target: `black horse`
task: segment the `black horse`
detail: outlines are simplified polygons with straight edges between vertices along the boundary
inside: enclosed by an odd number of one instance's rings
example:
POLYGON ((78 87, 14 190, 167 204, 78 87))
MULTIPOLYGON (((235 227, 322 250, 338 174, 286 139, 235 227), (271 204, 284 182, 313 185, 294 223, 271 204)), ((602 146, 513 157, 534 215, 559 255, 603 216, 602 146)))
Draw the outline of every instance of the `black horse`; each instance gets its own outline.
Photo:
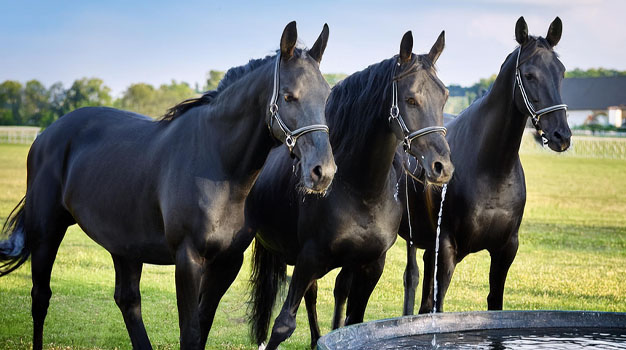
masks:
POLYGON ((28 158, 27 190, 25 197, 12 213, 3 231, 11 235, 0 243, 1 275, 9 273, 32 256, 32 315, 34 324, 33 349, 41 349, 44 323, 51 294, 50 277, 57 250, 69 225, 78 223, 85 233, 111 253, 116 271, 115 301, 122 312, 134 349, 152 348, 141 318, 139 285, 143 263, 176 265, 176 287, 182 350, 204 348, 219 301, 236 276, 242 264, 244 252, 255 236, 244 228, 244 202, 271 149, 281 140, 299 157, 302 186, 313 193, 324 192, 331 182, 335 171, 324 115, 324 106, 330 89, 320 73, 319 64, 328 39, 327 25, 309 52, 295 47, 297 39, 296 25, 293 21, 285 27, 277 55, 250 61, 247 65, 230 69, 216 90, 177 105, 159 122, 133 113, 107 108, 83 108, 65 115, 43 132, 32 145, 28 158))
MULTIPOLYGON (((562 23, 558 16, 550 25, 546 38, 529 36, 526 22, 522 17, 516 22, 515 37, 520 46, 507 57, 490 91, 471 105, 447 126, 448 132, 446 137, 450 146, 455 173, 447 188, 441 227, 437 277, 438 287, 436 311, 443 311, 443 301, 456 265, 468 254, 487 249, 491 257, 488 304, 490 310, 502 310, 504 286, 508 270, 514 259, 518 248, 518 230, 521 222, 526 199, 525 179, 518 153, 524 130, 529 116, 537 129, 552 150, 560 152, 569 148, 571 132, 567 124, 565 106, 561 103, 560 88, 565 69, 553 49, 561 37, 562 23)), ((419 274, 415 258, 416 248, 424 248, 424 280, 420 314, 433 310, 433 279, 435 255, 435 226, 441 198, 440 191, 432 186, 425 186, 409 176, 408 187, 408 198, 399 233, 407 242, 408 253, 405 280, 404 315, 413 314, 415 291, 419 274)), ((399 159, 405 156, 397 153, 399 159)))
POLYGON ((298 190, 292 168, 295 163, 284 149, 273 150, 246 202, 246 221, 257 233, 254 253, 251 319, 254 338, 259 345, 265 341, 278 289, 285 278, 286 264, 295 265, 286 300, 280 313, 275 321, 267 349, 274 349, 294 332, 296 312, 304 295, 310 318, 312 348, 319 337, 315 308, 317 288, 316 281, 333 268, 342 267, 353 275, 349 299, 347 324, 362 322, 367 302, 383 270, 386 252, 396 240, 402 209, 397 196, 398 172, 391 167, 395 150, 402 141, 408 152, 423 158, 429 180, 436 183, 448 182, 453 170, 449 158, 449 148, 443 136, 442 114, 448 91, 436 76, 434 64, 444 48, 444 32, 438 38, 428 55, 412 55, 413 37, 409 31, 402 38, 399 56, 385 60, 347 78, 333 88, 326 105, 326 114, 330 129, 330 139, 338 169, 332 187, 326 196, 308 195, 298 190))

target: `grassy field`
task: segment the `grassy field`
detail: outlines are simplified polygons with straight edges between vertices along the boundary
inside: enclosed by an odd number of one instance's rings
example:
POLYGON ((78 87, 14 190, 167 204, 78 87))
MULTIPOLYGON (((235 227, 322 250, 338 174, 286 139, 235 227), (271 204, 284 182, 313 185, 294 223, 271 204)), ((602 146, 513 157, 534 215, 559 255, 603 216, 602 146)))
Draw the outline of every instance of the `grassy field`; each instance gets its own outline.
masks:
MULTIPOLYGON (((519 252, 509 274, 505 292, 504 308, 524 310, 551 309, 576 310, 626 311, 626 161, 572 158, 551 154, 524 154, 522 160, 526 170, 528 198, 524 220, 521 227, 519 252)), ((51 285, 53 292, 43 340, 49 349, 131 349, 121 314, 113 301, 114 273, 110 256, 75 226, 70 228, 60 249, 53 272, 51 285)), ((178 349, 178 331, 173 268, 147 265, 144 269, 141 289, 145 324, 153 345, 159 349, 178 349)), ((0 280, 0 349, 30 349, 32 327, 30 315, 30 268, 28 264, 0 280)), ((207 345, 208 349, 252 349, 245 318, 249 264, 248 259, 237 279, 222 301, 207 345)), ((485 310, 488 290, 488 253, 482 252, 468 257, 457 267, 446 301, 446 311, 485 310)), ((366 320, 394 317, 401 315, 403 290, 402 276, 405 258, 404 247, 397 243, 389 253, 385 272, 372 297, 366 313, 366 320)), ((28 147, 19 145, 0 145, 0 223, 25 192, 25 163, 28 147)), ((332 284, 337 272, 332 272, 319 282, 318 311, 323 334, 328 332, 332 313, 332 284)), ((283 350, 308 348, 309 336, 305 310, 303 305, 298 316, 298 328, 292 337, 282 345, 283 350)))

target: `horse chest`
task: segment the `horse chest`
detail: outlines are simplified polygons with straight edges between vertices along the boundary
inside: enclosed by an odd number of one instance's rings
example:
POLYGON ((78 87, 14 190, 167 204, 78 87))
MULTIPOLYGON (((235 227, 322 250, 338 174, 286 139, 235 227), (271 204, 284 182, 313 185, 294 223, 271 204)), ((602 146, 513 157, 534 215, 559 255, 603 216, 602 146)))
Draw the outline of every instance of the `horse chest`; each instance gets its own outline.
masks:
POLYGON ((491 191, 483 190, 475 191, 467 202, 469 207, 468 214, 465 218, 466 225, 461 225, 460 230, 465 237, 458 237, 459 242, 468 252, 472 252, 491 247, 509 239, 511 235, 519 224, 523 210, 525 199, 523 192, 523 187, 519 187, 519 183, 510 179, 497 186, 490 186, 491 191))
POLYGON ((395 241, 402 212, 402 208, 393 199, 370 203, 355 199, 351 203, 335 213, 337 226, 331 245, 331 250, 336 257, 360 261, 370 261, 378 258, 391 247, 395 241))

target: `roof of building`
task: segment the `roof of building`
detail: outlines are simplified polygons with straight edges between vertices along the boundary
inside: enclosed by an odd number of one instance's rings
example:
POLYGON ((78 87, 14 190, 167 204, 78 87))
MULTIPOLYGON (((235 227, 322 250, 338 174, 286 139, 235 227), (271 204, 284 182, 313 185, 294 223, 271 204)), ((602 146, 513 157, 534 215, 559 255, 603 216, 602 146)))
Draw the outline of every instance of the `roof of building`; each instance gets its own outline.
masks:
POLYGON ((626 105, 626 76, 619 76, 615 77, 579 78, 567 78, 563 80, 561 93, 564 103, 568 105, 568 110, 591 110, 606 109, 611 106, 617 106, 626 105))

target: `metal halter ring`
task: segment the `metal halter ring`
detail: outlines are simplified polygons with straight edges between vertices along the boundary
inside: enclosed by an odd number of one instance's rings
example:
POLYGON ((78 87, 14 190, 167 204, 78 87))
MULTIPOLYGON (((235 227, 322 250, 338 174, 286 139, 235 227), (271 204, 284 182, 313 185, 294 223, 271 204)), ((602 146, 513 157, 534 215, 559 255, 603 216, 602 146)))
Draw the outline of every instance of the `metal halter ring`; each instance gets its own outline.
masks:
POLYGON ((299 137, 307 133, 315 131, 329 132, 328 126, 323 124, 315 124, 302 127, 292 131, 284 122, 280 116, 279 111, 279 107, 277 103, 279 92, 279 81, 280 53, 278 53, 276 59, 274 72, 273 91, 269 104, 269 109, 270 117, 267 124, 270 133, 275 139, 279 139, 274 135, 273 128, 274 119, 277 122, 279 127, 285 136, 285 141, 283 141, 293 156, 293 150, 299 137))

